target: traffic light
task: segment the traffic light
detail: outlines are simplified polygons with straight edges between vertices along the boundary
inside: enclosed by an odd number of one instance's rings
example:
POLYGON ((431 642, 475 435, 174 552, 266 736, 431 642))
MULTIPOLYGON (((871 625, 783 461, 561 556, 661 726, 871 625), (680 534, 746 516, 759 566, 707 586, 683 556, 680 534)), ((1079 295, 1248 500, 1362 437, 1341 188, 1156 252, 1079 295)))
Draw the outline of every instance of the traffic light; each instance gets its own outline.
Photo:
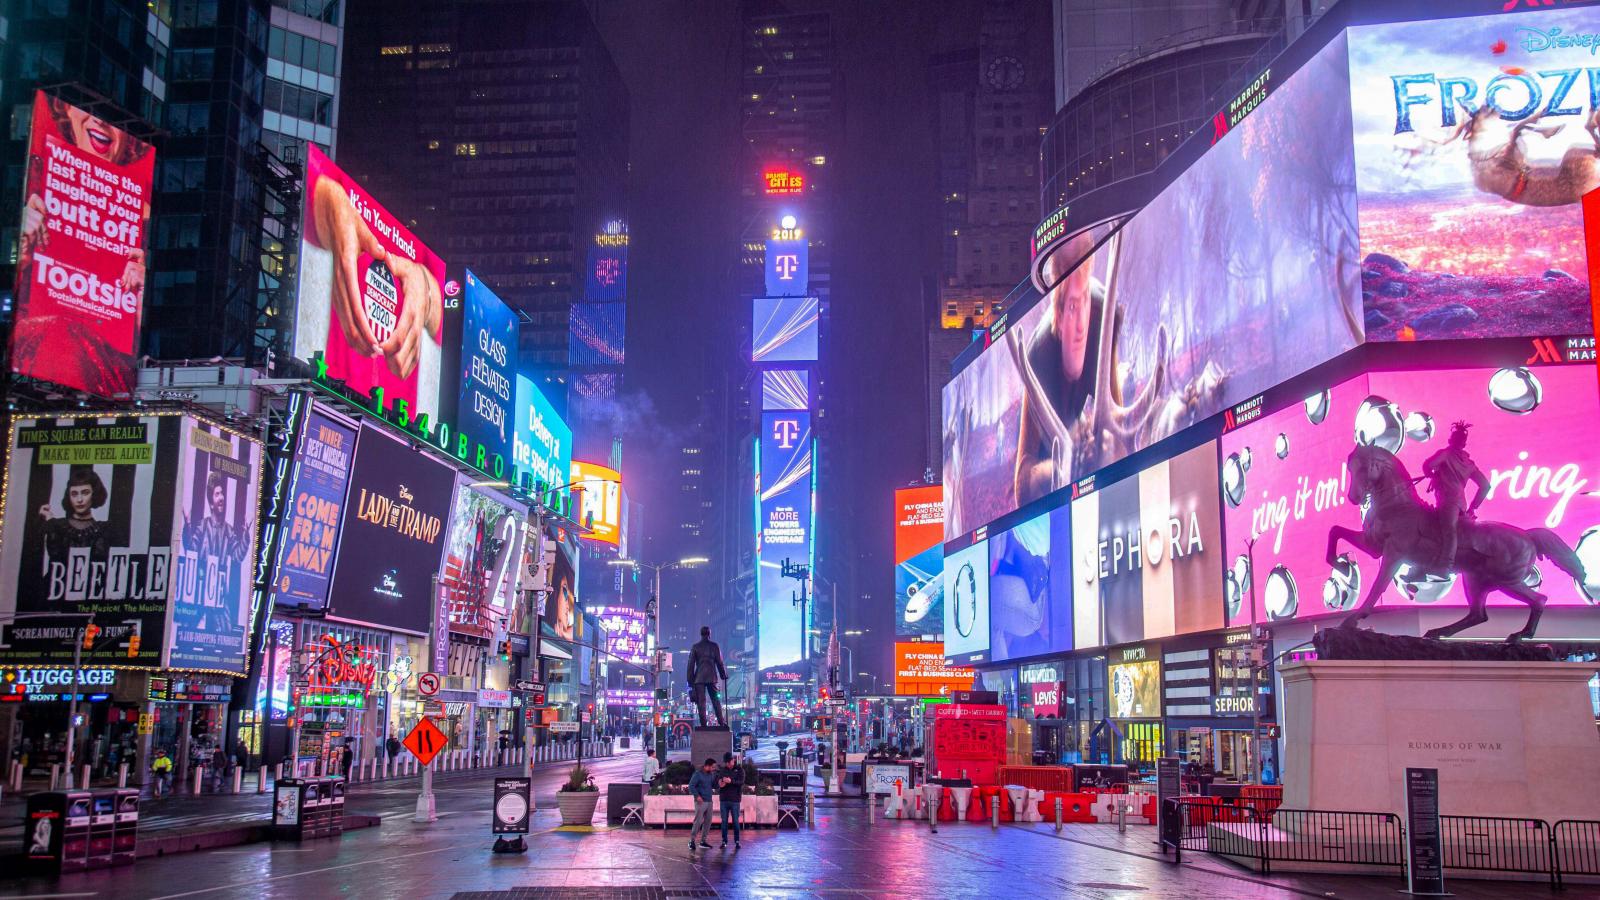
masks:
POLYGON ((138 655, 141 639, 139 634, 135 633, 130 635, 127 656, 130 658, 134 658, 138 655))
POLYGON ((511 639, 507 638, 501 642, 501 655, 502 661, 509 662, 512 654, 512 644, 511 639))
POLYGON ((92 650, 94 642, 97 638, 101 630, 99 626, 91 622, 85 626, 83 634, 83 650, 92 650))

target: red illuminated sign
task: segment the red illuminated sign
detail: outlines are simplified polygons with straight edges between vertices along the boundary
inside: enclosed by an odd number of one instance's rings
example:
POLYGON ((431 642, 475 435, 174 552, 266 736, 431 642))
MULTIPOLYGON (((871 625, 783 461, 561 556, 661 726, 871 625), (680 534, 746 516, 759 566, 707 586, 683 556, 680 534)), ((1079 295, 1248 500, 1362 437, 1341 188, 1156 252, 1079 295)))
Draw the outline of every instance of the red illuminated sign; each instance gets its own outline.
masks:
POLYGON ((770 170, 763 173, 765 185, 765 192, 769 195, 801 194, 804 187, 804 178, 803 173, 786 170, 770 170))
POLYGON ((359 645, 353 642, 342 642, 330 635, 322 635, 326 646, 310 671, 310 684, 315 687, 337 687, 357 685, 370 690, 376 675, 379 651, 377 647, 359 645))

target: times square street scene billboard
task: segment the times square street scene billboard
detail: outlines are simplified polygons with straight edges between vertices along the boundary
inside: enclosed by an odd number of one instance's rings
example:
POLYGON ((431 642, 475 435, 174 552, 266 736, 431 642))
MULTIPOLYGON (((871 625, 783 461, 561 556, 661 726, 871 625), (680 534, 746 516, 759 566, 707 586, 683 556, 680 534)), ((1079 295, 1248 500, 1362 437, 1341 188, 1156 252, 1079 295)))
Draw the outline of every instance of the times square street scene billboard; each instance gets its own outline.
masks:
MULTIPOLYGON (((125 395, 133 391, 144 303, 152 187, 156 155, 152 147, 94 114, 39 90, 33 97, 20 226, 15 246, 14 321, 11 338, 11 372, 102 397, 125 395)), ((12 116, 21 118, 25 107, 17 107, 12 116)))

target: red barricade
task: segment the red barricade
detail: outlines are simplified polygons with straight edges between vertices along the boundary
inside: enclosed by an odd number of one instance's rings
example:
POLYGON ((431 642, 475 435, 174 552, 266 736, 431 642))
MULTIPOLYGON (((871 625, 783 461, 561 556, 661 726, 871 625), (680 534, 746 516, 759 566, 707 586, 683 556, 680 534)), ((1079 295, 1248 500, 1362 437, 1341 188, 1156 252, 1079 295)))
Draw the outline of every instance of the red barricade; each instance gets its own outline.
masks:
POLYGON ((1036 790, 1069 792, 1075 789, 1073 770, 1069 767, 1057 766, 1000 766, 998 774, 1000 784, 1026 787, 1036 790))
POLYGON ((937 820, 941 822, 952 822, 956 821, 953 796, 950 788, 946 787, 942 791, 937 813, 937 820))

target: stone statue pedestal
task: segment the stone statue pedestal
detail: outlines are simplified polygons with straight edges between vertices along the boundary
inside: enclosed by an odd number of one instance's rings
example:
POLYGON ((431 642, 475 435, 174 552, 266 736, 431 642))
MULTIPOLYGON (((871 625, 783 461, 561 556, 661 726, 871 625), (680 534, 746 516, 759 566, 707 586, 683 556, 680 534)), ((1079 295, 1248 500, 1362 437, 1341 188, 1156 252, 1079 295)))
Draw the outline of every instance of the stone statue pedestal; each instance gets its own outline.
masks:
POLYGON ((1552 824, 1561 819, 1600 819, 1600 746, 1587 682, 1596 667, 1588 663, 1323 659, 1291 662, 1280 667, 1284 732, 1284 808, 1404 813, 1403 769, 1428 766, 1439 770, 1439 804, 1442 815, 1532 817, 1552 824))
POLYGON ((733 741, 731 731, 725 727, 694 727, 691 736, 690 761, 698 768, 706 758, 713 758, 718 766, 722 765, 724 754, 733 751, 733 741))

